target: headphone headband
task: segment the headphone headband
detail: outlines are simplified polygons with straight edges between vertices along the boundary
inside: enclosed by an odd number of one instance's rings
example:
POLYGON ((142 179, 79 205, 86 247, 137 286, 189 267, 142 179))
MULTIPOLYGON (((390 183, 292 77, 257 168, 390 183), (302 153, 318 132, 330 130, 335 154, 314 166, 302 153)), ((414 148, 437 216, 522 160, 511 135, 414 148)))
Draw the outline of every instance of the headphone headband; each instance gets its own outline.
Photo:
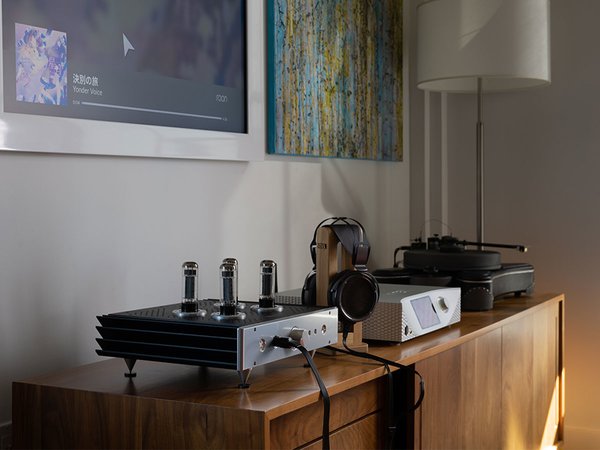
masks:
POLYGON ((364 229, 360 222, 355 219, 347 217, 330 217, 320 222, 314 230, 313 237, 310 246, 311 257, 314 265, 316 262, 316 239, 318 229, 325 226, 329 226, 334 232, 344 248, 352 255, 352 264, 355 266, 365 266, 368 260, 370 252, 370 246, 364 229), (329 220, 332 223, 326 224, 329 220))

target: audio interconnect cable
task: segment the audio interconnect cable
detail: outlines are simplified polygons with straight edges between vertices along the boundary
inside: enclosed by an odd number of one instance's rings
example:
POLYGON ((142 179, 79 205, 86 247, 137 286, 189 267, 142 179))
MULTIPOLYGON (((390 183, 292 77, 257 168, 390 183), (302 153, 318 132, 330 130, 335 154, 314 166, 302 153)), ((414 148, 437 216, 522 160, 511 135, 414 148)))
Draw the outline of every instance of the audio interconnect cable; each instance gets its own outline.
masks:
POLYGON ((323 423, 322 430, 323 450, 330 450, 329 429, 330 407, 330 398, 326 387, 310 354, 306 348, 297 341, 289 337, 274 336, 272 343, 273 346, 284 348, 296 348, 303 354, 318 384, 323 402, 323 423))
MULTIPOLYGON (((388 374, 389 400, 390 406, 393 402, 393 381, 391 378, 392 373, 389 366, 404 370, 411 370, 419 379, 420 392, 417 400, 408 411, 403 412, 400 416, 398 420, 393 426, 389 426, 389 437, 388 442, 391 446, 394 441, 397 428, 398 430, 399 421, 418 409, 422 403, 425 395, 425 383, 421 374, 411 366, 406 366, 390 360, 371 354, 365 352, 357 351, 349 347, 347 343, 348 330, 344 329, 342 339, 343 349, 331 346, 325 347, 330 350, 362 358, 376 361, 384 365, 388 374)), ((290 337, 274 336, 271 345, 282 348, 295 348, 300 351, 305 358, 312 372, 319 387, 323 403, 323 428, 322 432, 323 446, 323 450, 329 450, 330 446, 329 431, 330 407, 330 397, 326 387, 310 354, 302 344, 290 337)))
POLYGON ((389 397, 388 401, 390 405, 393 404, 393 381, 390 366, 403 370, 411 370, 419 379, 419 396, 417 400, 407 411, 403 411, 399 416, 393 426, 388 426, 389 432, 388 448, 392 448, 393 443, 395 439, 396 433, 399 427, 399 422, 418 409, 424 400, 425 392, 425 382, 422 376, 414 367, 403 365, 393 361, 368 353, 354 350, 347 345, 347 338, 349 331, 345 326, 342 337, 342 344, 344 349, 330 346, 326 347, 329 350, 379 362, 384 365, 388 376, 388 387, 389 397))

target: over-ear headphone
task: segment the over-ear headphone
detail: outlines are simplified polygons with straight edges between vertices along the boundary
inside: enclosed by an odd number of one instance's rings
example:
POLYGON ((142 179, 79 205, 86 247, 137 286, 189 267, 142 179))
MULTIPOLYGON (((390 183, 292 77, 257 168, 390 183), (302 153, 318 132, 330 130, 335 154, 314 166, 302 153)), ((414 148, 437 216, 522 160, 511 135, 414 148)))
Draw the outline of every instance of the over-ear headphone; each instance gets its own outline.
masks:
POLYGON ((372 314, 379 297, 379 286, 373 275, 369 273, 366 265, 370 252, 370 247, 363 226, 355 219, 344 217, 332 217, 322 221, 315 229, 310 246, 311 257, 313 262, 313 268, 306 278, 302 291, 302 304, 307 305, 316 305, 316 261, 317 233, 318 229, 324 226, 330 227, 343 247, 352 256, 352 268, 341 271, 333 276, 328 287, 328 305, 338 307, 340 321, 347 326, 365 320, 372 314))

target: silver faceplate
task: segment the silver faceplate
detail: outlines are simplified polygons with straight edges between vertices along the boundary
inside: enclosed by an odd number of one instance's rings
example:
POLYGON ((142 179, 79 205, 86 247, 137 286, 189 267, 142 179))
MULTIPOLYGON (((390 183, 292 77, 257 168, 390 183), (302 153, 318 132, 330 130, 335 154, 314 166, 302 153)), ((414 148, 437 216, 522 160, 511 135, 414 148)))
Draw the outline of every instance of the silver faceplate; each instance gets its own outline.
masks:
POLYGON ((378 340, 392 342, 403 342, 445 327, 460 321, 461 313, 461 293, 460 288, 439 287, 406 285, 396 285, 380 283, 380 297, 373 313, 363 324, 363 338, 369 340, 378 340), (429 313, 434 315, 437 322, 425 327, 422 326, 413 305, 412 301, 426 298, 431 309, 429 313))
POLYGON ((338 311, 336 307, 331 307, 300 315, 239 328, 238 333, 238 371, 245 370, 292 356, 300 354, 299 350, 274 347, 272 341, 274 336, 288 337, 294 329, 304 330, 303 335, 303 346, 309 351, 314 350, 337 343, 338 333, 338 311))

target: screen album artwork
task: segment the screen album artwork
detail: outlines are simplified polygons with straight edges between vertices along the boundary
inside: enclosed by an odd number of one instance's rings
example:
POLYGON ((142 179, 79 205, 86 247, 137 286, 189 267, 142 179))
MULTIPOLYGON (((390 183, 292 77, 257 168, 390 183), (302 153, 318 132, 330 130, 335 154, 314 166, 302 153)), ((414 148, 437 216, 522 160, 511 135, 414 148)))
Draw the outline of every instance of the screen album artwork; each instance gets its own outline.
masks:
POLYGON ((57 105, 66 105, 68 92, 66 80, 67 76, 67 44, 66 33, 55 30, 49 30, 37 27, 16 23, 15 27, 16 91, 16 100, 22 102, 39 103, 57 105))

